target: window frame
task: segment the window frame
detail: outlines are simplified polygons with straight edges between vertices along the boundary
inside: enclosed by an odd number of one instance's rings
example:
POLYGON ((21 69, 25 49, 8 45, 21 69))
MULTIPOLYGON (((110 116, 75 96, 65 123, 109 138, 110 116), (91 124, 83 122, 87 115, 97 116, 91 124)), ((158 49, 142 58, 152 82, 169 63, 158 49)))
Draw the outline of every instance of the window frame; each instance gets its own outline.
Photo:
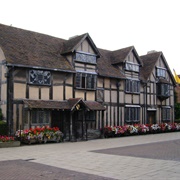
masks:
POLYGON ((139 94, 140 92, 140 81, 139 80, 131 79, 126 79, 125 82, 125 91, 126 93, 139 94))
POLYGON ((165 98, 169 98, 170 96, 170 84, 166 83, 164 83, 160 82, 162 83, 157 83, 157 96, 160 97, 165 98), (166 90, 168 91, 165 91, 166 90))
POLYGON ((135 123, 140 122, 140 106, 125 106, 125 122, 130 123, 135 123))
POLYGON ((89 73, 82 71, 84 72, 78 71, 76 72, 75 81, 75 87, 78 89, 96 90, 97 74, 95 73, 91 73, 87 72, 89 73))
POLYGON ((157 77, 161 77, 166 78, 166 75, 167 69, 162 67, 156 67, 156 75, 157 77))
POLYGON ((73 57, 74 60, 78 62, 86 63, 91 64, 97 64, 97 56, 95 54, 87 53, 80 51, 76 51, 73 57), (80 58, 77 58, 78 57, 80 58))
POLYGON ((139 64, 127 61, 125 63, 125 70, 128 71, 139 72, 139 64))
POLYGON ((96 111, 87 111, 86 113, 85 120, 88 121, 96 121, 96 111))
POLYGON ((171 116, 171 108, 169 107, 162 107, 162 121, 165 122, 170 122, 171 116))
POLYGON ((46 70, 38 70, 32 69, 30 70, 29 71, 28 76, 29 80, 29 84, 36 85, 50 86, 51 84, 51 72, 46 70), (41 77, 43 79, 40 79, 40 75, 41 77), (42 82, 39 81, 41 80, 42 82), (33 80, 34 78, 34 82, 33 80))
POLYGON ((50 123, 50 111, 44 110, 46 111, 42 110, 33 109, 32 111, 31 109, 31 125, 42 126, 51 124, 50 123))

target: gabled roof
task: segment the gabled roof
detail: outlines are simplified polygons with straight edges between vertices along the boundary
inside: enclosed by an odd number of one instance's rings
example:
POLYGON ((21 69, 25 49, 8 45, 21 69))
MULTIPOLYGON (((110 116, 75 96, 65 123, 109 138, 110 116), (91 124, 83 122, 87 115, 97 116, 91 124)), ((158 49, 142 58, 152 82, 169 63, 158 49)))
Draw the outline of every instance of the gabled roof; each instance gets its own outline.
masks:
POLYGON ((26 67, 41 67, 51 69, 55 69, 65 71, 69 71, 73 72, 75 71, 68 60, 60 54, 62 49, 63 43, 65 40, 58 38, 42 34, 13 27, 0 24, 0 47, 3 51, 5 55, 6 60, 9 65, 20 65, 26 67))
POLYGON ((99 50, 101 54, 101 57, 97 60, 98 74, 101 76, 105 76, 113 78, 125 79, 126 77, 124 73, 118 68, 117 64, 119 64, 125 62, 126 59, 129 54, 129 53, 133 51, 140 65, 141 66, 142 66, 142 62, 134 47, 135 46, 132 46, 128 47, 114 51, 112 51, 100 49, 99 50))
POLYGON ((174 85, 176 84, 173 74, 172 74, 168 64, 167 63, 167 62, 162 52, 151 52, 151 53, 141 56, 140 57, 143 63, 143 67, 140 68, 140 78, 145 81, 146 81, 152 72, 155 67, 155 65, 159 58, 162 57, 162 59, 166 67, 168 73, 171 78, 171 81, 172 79, 174 85))
POLYGON ((71 98, 68 100, 71 111, 73 110, 78 103, 83 101, 82 98, 71 98))
POLYGON ((105 50, 101 49, 99 49, 100 53, 101 53, 101 57, 98 59, 97 60, 97 64, 98 74, 101 76, 115 78, 124 79, 126 78, 123 72, 116 66, 112 65, 112 61, 111 56, 112 51, 105 50))
POLYGON ((135 50, 134 46, 129 46, 131 47, 128 47, 114 51, 112 51, 111 56, 111 60, 112 64, 118 64, 124 62, 127 57, 131 51, 133 51, 135 55, 135 56, 137 59, 140 65, 142 65, 142 63, 141 59, 140 59, 138 54, 137 53, 136 48, 135 50))
POLYGON ((141 56, 140 57, 143 63, 143 67, 140 68, 140 76, 145 80, 147 80, 150 75, 155 67, 155 65, 157 61, 161 55, 161 52, 153 52, 155 53, 151 53, 141 56))
POLYGON ((128 47, 114 51, 111 52, 111 56, 110 54, 112 64, 118 64, 124 62, 126 58, 130 52, 132 50, 133 46, 129 46, 131 47, 128 47))
POLYGON ((92 46, 93 50, 95 51, 99 58, 100 54, 97 47, 96 46, 88 33, 86 33, 79 36, 76 36, 66 41, 64 41, 63 46, 63 50, 62 48, 61 54, 66 54, 74 52, 81 44, 86 38, 89 41, 92 46))

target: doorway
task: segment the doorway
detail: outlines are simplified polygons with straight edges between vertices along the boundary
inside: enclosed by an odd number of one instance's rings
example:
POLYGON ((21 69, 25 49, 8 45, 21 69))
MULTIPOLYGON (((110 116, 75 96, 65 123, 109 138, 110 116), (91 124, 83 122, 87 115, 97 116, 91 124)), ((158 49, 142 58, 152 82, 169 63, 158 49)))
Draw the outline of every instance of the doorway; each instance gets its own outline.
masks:
POLYGON ((155 124, 156 122, 156 111, 148 111, 147 114, 147 123, 150 124, 155 124))

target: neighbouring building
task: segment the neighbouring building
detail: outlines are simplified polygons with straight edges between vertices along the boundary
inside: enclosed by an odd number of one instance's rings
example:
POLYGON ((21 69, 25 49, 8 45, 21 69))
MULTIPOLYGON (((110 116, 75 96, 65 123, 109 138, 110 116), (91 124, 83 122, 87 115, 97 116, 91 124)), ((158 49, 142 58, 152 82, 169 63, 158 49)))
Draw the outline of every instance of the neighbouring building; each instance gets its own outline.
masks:
POLYGON ((134 46, 129 47, 113 51, 98 49, 88 33, 79 36, 75 36, 66 40, 38 33, 0 24, 0 78, 1 108, 5 119, 8 123, 10 133, 12 134, 20 128, 25 129, 37 126, 58 126, 64 134, 66 140, 85 139, 96 133, 105 126, 139 123, 149 123, 174 122, 174 88, 176 83, 165 58, 162 52, 152 51, 145 55, 139 56, 134 46))

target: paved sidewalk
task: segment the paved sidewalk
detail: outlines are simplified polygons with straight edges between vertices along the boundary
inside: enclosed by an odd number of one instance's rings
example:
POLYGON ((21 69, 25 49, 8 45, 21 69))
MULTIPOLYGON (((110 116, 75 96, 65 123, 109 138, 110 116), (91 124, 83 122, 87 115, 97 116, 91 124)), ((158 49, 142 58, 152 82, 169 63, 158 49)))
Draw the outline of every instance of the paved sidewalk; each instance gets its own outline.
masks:
POLYGON ((71 142, 34 145, 30 145, 13 148, 0 148, 0 179, 3 180, 16 179, 20 180, 20 172, 22 172, 15 168, 21 167, 30 171, 24 175, 29 175, 29 179, 35 180, 38 179, 55 179, 78 179, 98 179, 96 180, 105 179, 119 179, 124 180, 135 179, 139 180, 150 179, 166 180, 164 179, 179 180, 180 178, 180 132, 173 133, 170 133, 123 137, 117 138, 92 140, 88 141, 71 143, 71 142), (13 170, 13 177, 9 172, 13 170), (2 168, 6 166, 6 168, 2 168))

